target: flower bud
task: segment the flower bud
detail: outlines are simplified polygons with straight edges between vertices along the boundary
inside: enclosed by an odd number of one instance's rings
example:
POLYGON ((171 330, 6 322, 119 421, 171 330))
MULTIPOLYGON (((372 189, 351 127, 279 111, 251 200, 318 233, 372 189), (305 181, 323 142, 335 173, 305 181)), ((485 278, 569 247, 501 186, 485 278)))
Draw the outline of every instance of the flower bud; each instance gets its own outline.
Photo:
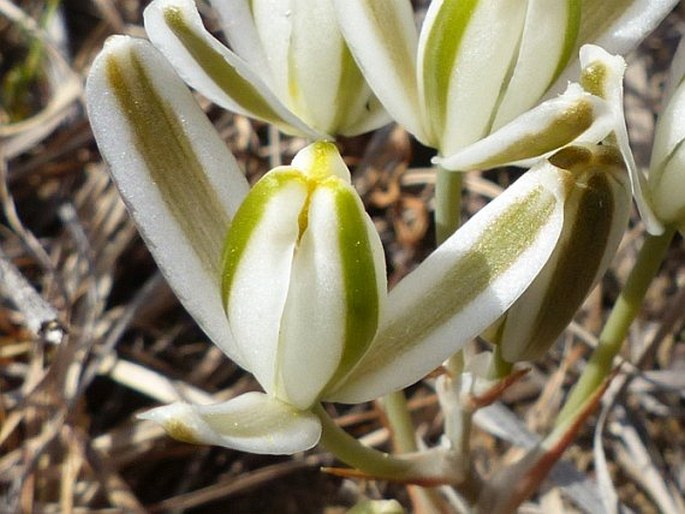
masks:
POLYGON ((382 302, 386 295, 385 266, 380 240, 357 194, 351 186, 349 172, 332 143, 318 142, 301 151, 290 166, 273 169, 255 185, 236 214, 228 233, 223 260, 223 296, 231 330, 252 371, 266 391, 299 408, 306 409, 317 399, 330 381, 347 372, 363 354, 376 332, 382 302))

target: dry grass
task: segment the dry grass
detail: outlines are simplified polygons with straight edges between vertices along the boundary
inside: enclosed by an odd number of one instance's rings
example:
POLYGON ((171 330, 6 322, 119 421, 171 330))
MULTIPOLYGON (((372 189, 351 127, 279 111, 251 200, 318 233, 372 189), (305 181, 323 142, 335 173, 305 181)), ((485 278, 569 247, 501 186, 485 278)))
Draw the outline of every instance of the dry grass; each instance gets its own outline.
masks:
MULTIPOLYGON (((37 76, 31 89, 30 112, 23 121, 11 123, 5 110, 0 113, 0 279, 0 513, 272 512, 277 513, 341 512, 362 497, 408 497, 401 487, 381 483, 348 481, 321 474, 318 467, 334 463, 321 449, 287 459, 256 456, 215 448, 194 447, 168 439, 158 427, 136 419, 134 414, 157 403, 183 399, 224 399, 257 387, 255 380, 232 364, 211 344, 182 309, 157 271, 110 181, 92 139, 83 108, 83 81, 90 62, 110 33, 140 34, 141 5, 135 0, 64 1, 65 40, 54 40, 38 22, 43 3, 0 0, 0 79, 25 58, 31 36, 43 41, 43 73, 37 76)), ((677 238, 625 346, 623 365, 595 416, 535 500, 523 507, 522 512, 596 512, 599 495, 612 495, 635 512, 684 513, 685 439, 683 392, 685 388, 685 245, 677 238)), ((605 316, 634 261, 645 230, 636 218, 607 277, 590 298, 557 347, 494 407, 481 412, 473 439, 474 459, 484 473, 514 459, 550 428, 565 394, 578 376, 605 316)), ((392 285, 433 248, 431 215, 432 175, 425 167, 430 153, 413 143, 402 129, 386 128, 373 135, 341 141, 342 152, 355 170, 355 181, 385 242, 392 285)), ((664 71, 684 23, 679 10, 630 59, 626 101, 639 162, 646 163, 664 71)), ((210 115, 251 179, 258 176, 279 160, 287 162, 304 141, 278 137, 268 128, 205 105, 210 115)), ((388 432, 373 405, 338 412, 338 422, 370 444, 388 448, 388 432)), ((441 432, 441 419, 432 387, 420 384, 409 391, 417 433, 432 443, 441 432)), ((509 178, 503 173, 468 175, 465 208, 470 213, 495 195, 509 178)))

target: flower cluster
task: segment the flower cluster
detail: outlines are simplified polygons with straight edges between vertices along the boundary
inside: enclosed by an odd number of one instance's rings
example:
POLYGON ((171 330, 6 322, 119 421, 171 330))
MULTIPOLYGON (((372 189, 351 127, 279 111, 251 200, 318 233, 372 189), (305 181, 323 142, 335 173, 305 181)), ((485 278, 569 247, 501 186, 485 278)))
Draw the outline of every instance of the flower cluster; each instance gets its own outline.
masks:
POLYGON ((682 66, 676 68, 670 102, 659 123, 648 194, 641 193, 646 182, 632 160, 621 108, 624 60, 586 42, 599 42, 613 52, 626 52, 670 10, 674 1, 607 1, 593 7, 577 1, 486 2, 447 0, 432 2, 419 33, 409 0, 299 0, 281 1, 213 0, 231 50, 207 32, 192 0, 154 0, 144 14, 150 42, 121 36, 110 39, 92 67, 86 91, 92 128, 115 181, 157 263, 185 307, 224 353, 254 375, 265 392, 250 392, 216 405, 172 404, 143 414, 164 426, 173 437, 260 453, 291 453, 313 447, 321 437, 321 421, 312 411, 320 401, 363 402, 415 383, 477 335, 486 334, 510 363, 539 357, 560 334, 613 257, 627 223, 632 192, 653 232, 663 224, 684 226, 682 124, 675 123, 683 108, 682 66), (458 172, 514 164, 529 166, 529 171, 452 235, 388 294, 383 247, 332 139, 339 135, 355 135, 378 128, 394 118, 424 143, 437 149, 441 168, 458 172), (272 123, 284 131, 317 140, 297 153, 291 165, 274 168, 250 189, 241 170, 182 81, 225 108, 272 123))

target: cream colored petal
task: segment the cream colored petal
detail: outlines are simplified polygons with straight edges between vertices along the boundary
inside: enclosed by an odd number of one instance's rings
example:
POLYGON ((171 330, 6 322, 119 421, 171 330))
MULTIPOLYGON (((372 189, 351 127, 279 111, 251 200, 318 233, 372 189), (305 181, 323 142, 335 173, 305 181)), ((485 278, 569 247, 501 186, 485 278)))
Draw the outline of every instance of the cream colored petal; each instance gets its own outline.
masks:
POLYGON ((248 185, 235 160, 184 85, 160 53, 146 41, 117 35, 109 40, 91 68, 86 90, 87 104, 91 125, 101 152, 108 163, 114 180, 155 260, 184 306, 217 345, 242 366, 246 363, 231 334, 222 305, 220 290, 220 261, 223 241, 231 220, 248 191, 248 185))
POLYGON ((223 403, 208 405, 196 405, 179 402, 147 411, 139 415, 139 418, 153 421, 161 425, 170 436, 188 443, 214 445, 257 454, 291 454, 309 449, 318 443, 321 433, 321 426, 318 418, 310 412, 300 411, 289 405, 262 393, 256 392, 249 392, 223 403))
POLYGON ((229 110, 269 122, 288 132, 315 138, 326 135, 313 129, 291 112, 261 78, 261 70, 253 68, 213 37, 204 27, 193 0, 155 0, 146 9, 144 14, 146 31, 152 42, 165 56, 188 84, 219 105, 229 110))
POLYGON ((528 173, 470 220, 390 292, 379 330, 368 352, 338 388, 326 394, 326 399, 348 403, 366 401, 411 384, 424 376, 504 313, 535 277, 551 253, 561 230, 566 186, 564 179, 548 164, 528 173))
POLYGON ((599 279, 603 276, 615 254, 626 230, 631 208, 631 198, 628 174, 615 147, 589 145, 585 147, 569 147, 551 157, 551 161, 568 170, 569 179, 574 184, 565 205, 563 229, 557 245, 548 262, 527 290, 508 311, 504 323, 498 330, 503 357, 510 362, 533 360, 542 356, 552 345, 571 321, 585 299, 599 279))
POLYGON ((514 65, 522 33, 526 10, 526 2, 491 1, 487 2, 444 0, 431 3, 420 36, 418 58, 419 95, 425 105, 425 116, 431 125, 431 130, 438 142, 437 147, 441 155, 449 155, 487 135, 491 131, 500 95, 514 65))
POLYGON ((497 130, 537 103, 545 94, 571 59, 576 57, 576 40, 582 18, 581 11, 581 0, 550 1, 546 0, 529 0, 520 45, 511 77, 507 82, 498 106, 492 129, 497 130))
POLYGON ((581 85, 590 92, 605 99, 613 111, 614 117, 614 129, 615 143, 618 147, 626 163, 630 177, 633 197, 647 229, 651 234, 661 234, 664 229, 661 223, 654 213, 647 197, 648 189, 645 176, 638 168, 631 150, 624 113, 623 102, 623 76, 626 64, 622 57, 610 54, 600 47, 593 45, 586 45, 581 48, 580 55, 580 61, 583 70, 581 76, 581 85))
POLYGON ((341 30, 353 55, 371 88, 393 118, 425 144, 434 146, 435 140, 427 131, 421 112, 418 90, 416 67, 418 37, 414 21, 414 14, 410 2, 405 0, 333 0, 341 30))
POLYGON ((448 157, 434 159, 437 164, 446 169, 458 171, 464 171, 493 168, 508 165, 515 165, 522 161, 544 158, 566 145, 580 142, 599 143, 614 129, 614 112, 605 101, 584 91, 578 84, 571 84, 563 95, 545 102, 518 117, 508 124, 486 137, 448 157))

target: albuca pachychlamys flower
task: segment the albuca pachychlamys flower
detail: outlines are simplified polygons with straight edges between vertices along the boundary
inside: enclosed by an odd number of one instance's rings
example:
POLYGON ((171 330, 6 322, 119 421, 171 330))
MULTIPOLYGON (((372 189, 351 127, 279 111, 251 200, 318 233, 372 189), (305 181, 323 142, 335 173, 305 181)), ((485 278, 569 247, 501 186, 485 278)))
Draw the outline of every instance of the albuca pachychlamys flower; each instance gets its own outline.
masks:
POLYGON ((290 166, 273 169, 251 190, 235 161, 186 88, 160 53, 145 41, 121 36, 110 39, 92 66, 87 85, 87 103, 94 134, 119 189, 157 263, 185 307, 213 341, 234 361, 254 374, 265 392, 251 392, 215 405, 172 404, 144 414, 163 425, 173 436, 190 441, 221 445, 258 453, 291 453, 314 446, 320 437, 321 421, 310 409, 321 401, 362 402, 416 382, 501 316, 538 274, 551 253, 562 229, 564 206, 576 186, 565 171, 545 162, 529 172, 468 222, 386 295, 383 256, 378 237, 349 181, 349 173, 332 143, 319 142, 302 149, 290 166))
MULTIPOLYGON (((623 54, 633 48, 671 11, 677 0, 613 0, 602 2, 575 0, 527 0, 523 1, 433 0, 430 5, 419 34, 414 23, 411 2, 402 0, 333 0, 343 34, 368 83, 391 115, 425 144, 438 149, 440 165, 454 171, 469 171, 450 158, 511 123, 530 124, 533 132, 548 126, 546 137, 517 141, 517 150, 529 157, 544 157, 569 144, 600 141, 611 123, 628 169, 639 210, 650 232, 658 233, 663 229, 643 197, 644 178, 638 171, 630 153, 622 110, 622 88, 621 83, 607 106, 589 90, 572 83, 560 97, 550 99, 530 110, 546 97, 561 92, 578 73, 575 57, 582 46, 594 42, 610 53, 623 54)), ((502 134, 494 143, 500 147, 502 134)))
POLYGON ((167 58, 186 82, 218 105, 235 112, 272 123, 287 133, 316 138, 361 134, 386 124, 391 120, 366 83, 354 61, 338 28, 333 7, 329 0, 214 0, 210 2, 219 14, 224 33, 232 49, 227 48, 205 29, 193 0, 154 0, 145 11, 145 27, 150 40, 167 58))
MULTIPOLYGON (((582 70, 578 87, 585 91, 587 101, 601 102, 606 113, 605 120, 580 137, 575 144, 554 153, 549 159, 555 165, 568 171, 568 177, 578 186, 566 205, 564 226, 557 247, 541 272, 528 289, 498 322, 486 332, 486 338, 498 344, 502 358, 510 363, 540 358, 562 333, 598 280, 603 276, 615 253, 627 226, 630 211, 631 189, 627 167, 631 169, 638 205, 647 206, 649 202, 643 197, 640 182, 644 181, 635 164, 628 143, 627 132, 622 112, 622 82, 625 63, 621 57, 611 55, 595 45, 586 45, 580 50, 582 70)), ((481 169, 512 164, 530 156, 531 141, 552 139, 560 123, 554 113, 544 110, 547 102, 516 119, 482 140, 441 161, 446 168, 481 169)))
POLYGON ((583 44, 596 43, 612 53, 622 54, 630 50, 669 13, 678 0, 610 0, 602 2, 575 0, 524 0, 518 1, 432 0, 418 34, 410 0, 333 0, 342 31, 369 84, 395 120, 404 126, 426 145, 436 148, 442 156, 447 156, 497 130, 534 106, 550 91, 560 93, 578 70, 568 69, 583 44))

